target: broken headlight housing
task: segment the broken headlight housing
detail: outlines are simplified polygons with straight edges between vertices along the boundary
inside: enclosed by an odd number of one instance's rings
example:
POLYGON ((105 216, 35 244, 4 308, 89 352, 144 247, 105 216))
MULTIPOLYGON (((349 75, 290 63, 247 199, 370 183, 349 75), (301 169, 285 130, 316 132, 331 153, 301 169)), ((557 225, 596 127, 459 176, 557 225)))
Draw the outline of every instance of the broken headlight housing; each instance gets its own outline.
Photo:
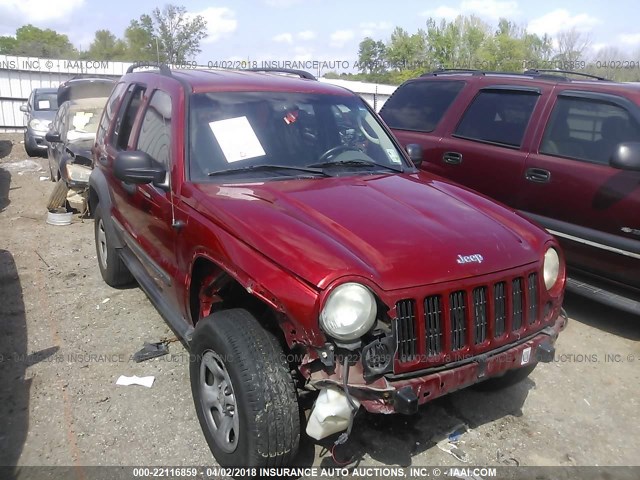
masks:
POLYGON ((327 334, 339 341, 346 342, 352 342, 358 339, 371 329, 375 322, 377 310, 376 301, 372 292, 366 287, 358 283, 351 282, 342 284, 334 289, 327 298, 320 314, 320 325, 327 334))
POLYGON ((90 167, 83 165, 71 163, 67 163, 66 166, 67 176, 69 180, 76 182, 80 182, 87 183, 92 170, 90 167))

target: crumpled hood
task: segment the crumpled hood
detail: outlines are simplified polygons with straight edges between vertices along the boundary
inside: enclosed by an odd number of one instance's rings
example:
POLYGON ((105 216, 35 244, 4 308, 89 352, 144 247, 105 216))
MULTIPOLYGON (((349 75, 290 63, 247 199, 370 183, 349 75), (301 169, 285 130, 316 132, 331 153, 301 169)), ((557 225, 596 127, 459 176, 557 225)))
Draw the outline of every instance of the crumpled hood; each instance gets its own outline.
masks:
POLYGON ((233 234, 282 266, 322 289, 336 278, 352 275, 368 278, 385 291, 447 281, 499 271, 540 260, 545 233, 511 211, 463 188, 421 173, 419 174, 359 176, 273 181, 257 184, 199 184, 189 202, 201 212, 210 212, 233 234))

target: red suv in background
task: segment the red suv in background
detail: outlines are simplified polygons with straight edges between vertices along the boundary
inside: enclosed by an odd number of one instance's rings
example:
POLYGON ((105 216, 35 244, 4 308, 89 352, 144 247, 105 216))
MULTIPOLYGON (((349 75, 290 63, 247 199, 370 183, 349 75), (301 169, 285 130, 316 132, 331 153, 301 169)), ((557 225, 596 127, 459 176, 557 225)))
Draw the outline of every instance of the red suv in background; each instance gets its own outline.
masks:
POLYGON ((522 74, 442 70, 406 81, 382 107, 381 116, 402 144, 410 147, 422 169, 458 182, 508 205, 545 227, 560 240, 566 254, 569 271, 568 288, 629 311, 640 313, 640 85, 617 83, 586 75, 577 80, 575 72, 529 71, 522 74))
POLYGON ((563 254, 555 238, 512 211, 457 185, 417 170, 383 123, 362 99, 346 89, 318 82, 307 72, 173 71, 162 65, 158 71, 130 71, 117 83, 105 107, 93 151, 95 167, 90 176, 90 208, 94 216, 98 264, 105 282, 115 287, 137 280, 159 312, 191 350, 191 385, 196 411, 210 448, 221 466, 279 466, 294 460, 301 433, 298 391, 319 392, 305 431, 317 440, 349 429, 360 406, 374 413, 415 413, 421 404, 476 382, 495 389, 524 379, 540 361, 552 361, 556 337, 567 323, 561 312, 565 280, 563 254))

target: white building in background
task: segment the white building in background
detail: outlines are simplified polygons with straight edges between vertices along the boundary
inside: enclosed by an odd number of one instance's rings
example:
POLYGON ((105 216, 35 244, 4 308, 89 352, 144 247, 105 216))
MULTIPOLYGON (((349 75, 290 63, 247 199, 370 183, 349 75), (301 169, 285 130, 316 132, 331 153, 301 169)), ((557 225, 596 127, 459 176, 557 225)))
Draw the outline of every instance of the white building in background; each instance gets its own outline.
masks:
MULTIPOLYGON (((53 59, 0 55, 0 132, 21 132, 24 128, 24 115, 19 109, 20 105, 26 102, 31 92, 35 88, 57 87, 61 83, 75 75, 82 74, 103 76, 118 78, 124 74, 131 63, 93 60, 75 60, 53 59)), ((378 111, 396 88, 395 86, 381 85, 359 82, 321 78, 320 81, 329 83, 347 88, 359 94, 373 107, 378 111)), ((205 65, 197 68, 207 68, 205 65)))
POLYGON ((361 95, 376 111, 379 111, 386 101, 393 93, 396 90, 397 86, 369 83, 357 81, 351 81, 339 79, 331 79, 319 78, 320 81, 343 87, 361 95))

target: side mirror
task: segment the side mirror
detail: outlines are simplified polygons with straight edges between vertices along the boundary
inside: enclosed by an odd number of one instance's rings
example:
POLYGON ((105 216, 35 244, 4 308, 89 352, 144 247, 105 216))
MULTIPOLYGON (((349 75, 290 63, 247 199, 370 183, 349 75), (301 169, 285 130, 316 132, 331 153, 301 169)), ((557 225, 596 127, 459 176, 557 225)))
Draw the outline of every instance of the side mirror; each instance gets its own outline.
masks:
POLYGON ((49 143, 58 143, 62 142, 61 138, 60 133, 54 131, 50 131, 46 133, 45 138, 49 143))
POLYGON ((610 159, 609 163, 611 167, 623 170, 640 171, 640 142, 625 142, 617 145, 615 150, 610 159))
POLYGON ((19 108, 21 112, 25 112, 26 113, 28 111, 27 106, 26 104, 21 104, 19 108))
POLYGON ((423 151, 421 146, 417 144, 406 144, 406 150, 410 158, 416 167, 420 167, 422 163, 423 157, 423 151))
POLYGON ((138 184, 146 184, 150 183, 159 184, 165 180, 166 175, 166 171, 164 167, 145 152, 141 151, 122 151, 117 154, 113 164, 114 174, 117 178, 127 183, 138 184))

